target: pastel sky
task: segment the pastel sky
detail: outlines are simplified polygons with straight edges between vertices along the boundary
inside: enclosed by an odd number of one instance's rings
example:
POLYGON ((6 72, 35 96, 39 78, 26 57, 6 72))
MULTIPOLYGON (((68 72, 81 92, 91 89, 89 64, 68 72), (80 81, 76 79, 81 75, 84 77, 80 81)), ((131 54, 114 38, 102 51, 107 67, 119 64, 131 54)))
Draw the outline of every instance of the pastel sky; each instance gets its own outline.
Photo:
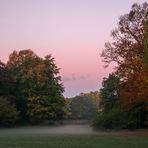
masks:
POLYGON ((64 95, 67 97, 75 96, 82 92, 86 92, 98 90, 101 86, 102 79, 108 75, 112 70, 112 66, 106 69, 103 68, 104 63, 100 61, 102 60, 100 54, 106 41, 110 40, 110 31, 117 26, 119 16, 129 12, 131 5, 135 2, 141 3, 147 0, 0 0, 0 59, 4 62, 6 62, 10 53, 14 50, 28 49, 32 49, 35 53, 42 57, 48 54, 52 54, 58 67, 61 68, 60 73, 61 74, 65 89, 64 95))

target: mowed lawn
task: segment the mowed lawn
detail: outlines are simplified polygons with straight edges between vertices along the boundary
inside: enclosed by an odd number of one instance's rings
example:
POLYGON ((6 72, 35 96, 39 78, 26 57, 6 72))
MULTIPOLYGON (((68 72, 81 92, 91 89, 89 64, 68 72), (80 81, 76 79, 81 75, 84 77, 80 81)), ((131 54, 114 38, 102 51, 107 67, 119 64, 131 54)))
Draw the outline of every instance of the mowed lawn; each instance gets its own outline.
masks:
POLYGON ((56 133, 53 133, 51 128, 41 128, 39 129, 38 127, 32 128, 33 127, 29 128, 10 129, 1 129, 0 132, 0 148, 148 148, 148 138, 147 134, 141 135, 136 134, 132 132, 124 134, 122 133, 116 133, 116 131, 113 135, 112 133, 108 134, 108 132, 104 133, 97 133, 97 134, 90 131, 90 129, 85 133, 83 127, 79 126, 73 126, 75 132, 74 134, 70 133, 71 131, 63 133, 61 129, 67 130, 72 126, 63 126, 65 127, 53 128, 53 131, 56 131, 56 133), (82 130, 80 135, 79 131, 81 127, 82 130), (76 129, 78 129, 78 130, 77 132, 76 129), (59 135, 58 133, 59 130, 59 135))
POLYGON ((15 135, 11 136, 7 135, 3 136, 0 136, 0 148, 148 148, 148 137, 127 137, 107 136, 102 136, 104 137, 93 135, 51 135, 53 136, 45 135, 15 135))

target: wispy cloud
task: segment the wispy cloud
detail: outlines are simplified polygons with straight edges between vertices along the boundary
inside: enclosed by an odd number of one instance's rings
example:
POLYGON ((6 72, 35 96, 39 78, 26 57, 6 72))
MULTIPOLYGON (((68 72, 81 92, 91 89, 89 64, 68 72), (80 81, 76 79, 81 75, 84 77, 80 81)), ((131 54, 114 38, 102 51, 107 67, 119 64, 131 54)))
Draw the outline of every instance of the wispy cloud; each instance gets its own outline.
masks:
POLYGON ((86 80, 90 78, 91 76, 89 74, 85 75, 79 75, 73 74, 70 76, 66 76, 62 77, 63 82, 76 81, 82 80, 86 80))

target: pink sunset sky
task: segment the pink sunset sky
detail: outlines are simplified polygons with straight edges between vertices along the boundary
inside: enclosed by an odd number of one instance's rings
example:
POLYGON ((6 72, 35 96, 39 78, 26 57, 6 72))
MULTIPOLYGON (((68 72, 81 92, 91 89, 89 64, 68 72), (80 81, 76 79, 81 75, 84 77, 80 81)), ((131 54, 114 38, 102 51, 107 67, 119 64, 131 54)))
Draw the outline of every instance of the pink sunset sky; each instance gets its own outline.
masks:
POLYGON ((142 0, 73 0, 0 0, 0 57, 1 61, 6 62, 10 53, 14 50, 31 49, 38 55, 42 57, 48 54, 52 54, 58 67, 61 68, 60 73, 62 77, 63 82, 65 89, 64 96, 69 97, 77 95, 82 92, 86 92, 99 90, 103 77, 106 77, 112 71, 112 67, 105 69, 103 67, 104 64, 101 59, 100 54, 106 41, 110 40, 110 31, 117 26, 119 16, 129 12, 131 5, 135 2, 141 3, 146 1, 142 0))

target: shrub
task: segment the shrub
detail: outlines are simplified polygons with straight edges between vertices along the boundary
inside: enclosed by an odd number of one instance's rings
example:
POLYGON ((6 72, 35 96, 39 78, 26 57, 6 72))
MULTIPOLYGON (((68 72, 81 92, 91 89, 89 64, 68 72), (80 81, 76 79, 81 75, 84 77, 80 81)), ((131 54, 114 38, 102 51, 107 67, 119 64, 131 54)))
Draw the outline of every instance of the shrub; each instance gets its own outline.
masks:
POLYGON ((146 119, 146 113, 143 105, 135 105, 131 110, 125 111, 121 111, 119 108, 115 107, 110 110, 106 112, 103 111, 98 113, 96 117, 93 122, 93 127, 96 129, 133 129, 140 128, 144 127, 145 117, 146 119))
POLYGON ((146 118, 146 112, 144 104, 139 104, 135 105, 131 110, 125 112, 124 115, 125 124, 125 128, 131 129, 142 128, 144 127, 144 125, 146 118))
POLYGON ((10 104, 10 102, 5 98, 0 98, 0 126, 13 126, 16 122, 18 118, 18 112, 15 107, 14 105, 10 104))
POLYGON ((96 129, 119 129, 121 125, 122 118, 121 117, 121 113, 118 108, 114 108, 109 111, 107 112, 99 112, 93 122, 93 127, 96 129))

